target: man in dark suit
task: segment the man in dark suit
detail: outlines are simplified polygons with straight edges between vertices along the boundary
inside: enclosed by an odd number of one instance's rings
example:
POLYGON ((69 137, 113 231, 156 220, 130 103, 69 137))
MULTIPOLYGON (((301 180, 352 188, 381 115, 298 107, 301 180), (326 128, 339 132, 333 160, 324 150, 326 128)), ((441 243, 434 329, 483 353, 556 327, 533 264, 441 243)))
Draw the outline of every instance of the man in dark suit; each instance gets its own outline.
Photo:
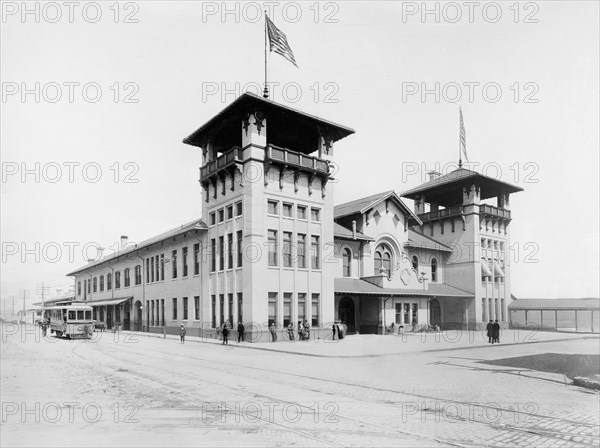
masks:
POLYGON ((493 325, 493 336, 492 343, 494 342, 499 343, 500 330, 500 326, 498 322, 498 320, 496 320, 493 325))
POLYGON ((243 342, 244 340, 244 336, 245 328, 242 322, 238 322, 237 330, 238 334, 238 338, 237 342, 243 342))
POLYGON ((488 340, 489 343, 493 343, 493 322, 490 318, 489 322, 486 327, 487 332, 488 340))

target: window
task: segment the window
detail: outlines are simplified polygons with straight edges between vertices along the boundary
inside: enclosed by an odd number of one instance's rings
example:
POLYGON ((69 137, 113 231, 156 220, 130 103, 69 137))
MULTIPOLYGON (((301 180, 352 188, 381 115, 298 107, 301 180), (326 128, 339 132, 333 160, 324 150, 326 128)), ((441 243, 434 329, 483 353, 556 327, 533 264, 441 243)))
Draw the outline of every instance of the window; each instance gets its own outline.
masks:
POLYGON ((155 325, 155 300, 152 300, 150 303, 150 325, 153 326, 155 325))
POLYGON ((155 261, 154 257, 151 257, 150 260, 150 281, 153 282, 155 281, 155 261))
POLYGON ((87 292, 90 293, 91 293, 91 280, 90 278, 87 282, 87 292))
POLYGON ((135 285, 140 285, 142 282, 142 270, 141 265, 136 265, 134 272, 135 280, 135 285))
POLYGON ((224 270, 224 263, 225 249, 225 245, 224 236, 220 236, 219 239, 219 270, 224 270))
POLYGON ((173 250, 172 253, 172 258, 171 262, 172 266, 172 279, 177 278, 178 273, 177 272, 177 250, 173 250))
POLYGON ((292 213, 293 207, 293 205, 288 203, 284 203, 283 206, 283 216, 286 217, 293 217, 293 211, 292 213))
POLYGON ((487 311, 486 302, 486 298, 482 298, 482 321, 485 322, 488 320, 487 317, 487 311))
POLYGON ((312 296, 311 317, 311 326, 315 327, 319 325, 319 307, 320 295, 317 293, 313 293, 312 296))
POLYGON ((116 271, 118 272, 115 272, 115 289, 119 289, 121 287, 120 282, 121 275, 120 271, 116 271))
POLYGON ((215 239, 211 239, 211 260, 210 271, 213 272, 216 270, 216 241, 215 239))
POLYGON ((275 324, 277 327, 277 295, 279 295, 275 292, 272 292, 268 293, 268 325, 275 324))
POLYGON ((218 213, 218 222, 221 223, 224 221, 224 209, 219 209, 217 213, 218 213))
POLYGON ((177 319, 177 298, 172 298, 172 319, 175 320, 177 319))
POLYGON ((129 287, 130 285, 130 269, 128 268, 127 267, 124 271, 124 285, 125 287, 129 287))
POLYGON ((342 255, 343 261, 343 276, 346 277, 350 277, 351 275, 351 265, 352 255, 350 249, 346 248, 343 251, 342 255))
POLYGON ((278 261, 277 246, 277 230, 268 230, 268 266, 278 266, 277 259, 278 261))
POLYGON ((412 320, 413 324, 416 323, 418 323, 418 305, 417 303, 413 303, 412 306, 412 320))
POLYGON ((227 218, 228 220, 233 218, 233 205, 231 205, 227 207, 227 218))
POLYGON ((214 226, 216 223, 216 216, 215 212, 213 212, 209 214, 209 221, 211 226, 214 226))
POLYGON ((97 277, 93 277, 93 292, 96 293, 97 291, 97 277))
POLYGON ((437 264, 437 259, 433 258, 431 261, 431 281, 434 282, 438 282, 437 269, 438 262, 437 264))
POLYGON ((410 316, 410 304, 405 303, 404 305, 403 303, 404 311, 404 325, 409 324, 411 323, 410 316))
POLYGON ((164 254, 161 254, 160 257, 160 280, 163 281, 164 279, 164 271, 165 263, 164 254))
POLYGON ((107 290, 111 290, 112 288, 112 273, 108 273, 106 279, 107 277, 107 290))
POLYGON ((194 266, 194 275, 198 275, 200 270, 199 254, 200 250, 200 245, 201 244, 198 243, 194 244, 194 260, 193 258, 194 266))
POLYGON ((297 234, 297 260, 298 268, 306 268, 306 234, 297 234))
POLYGON ((315 222, 320 222, 320 209, 315 208, 311 208, 311 220, 315 222))
POLYGON ((399 325, 402 325, 402 304, 400 303, 396 303, 395 306, 395 323, 399 325))
POLYGON ((274 215, 278 215, 278 202, 269 200, 268 203, 268 214, 274 215))
POLYGON ((237 293, 237 318, 238 322, 243 322, 243 294, 241 293, 237 293))
POLYGON ((242 201, 240 201, 235 204, 235 215, 237 216, 241 216, 243 212, 243 205, 242 201))
POLYGON ((229 293, 228 296, 228 320, 231 325, 233 325, 234 321, 233 320, 233 293, 229 293))
POLYGON ((312 269, 320 269, 320 263, 319 236, 313 236, 315 235, 311 236, 311 265, 312 269))
POLYGON ((392 259, 391 250, 386 244, 381 244, 376 248, 374 260, 375 261, 374 270, 375 275, 385 274, 389 277, 391 276, 392 268, 392 259))
POLYGON ((148 257, 146 260, 146 282, 148 283, 150 280, 150 260, 148 257))
POLYGON ((182 303, 183 307, 183 320, 188 320, 188 299, 187 297, 183 297, 182 303))
POLYGON ((237 234, 237 267, 241 267, 242 265, 243 254, 242 251, 242 231, 238 231, 237 234))
POLYGON ((292 293, 284 293, 283 312, 283 327, 286 328, 292 321, 292 293))
POLYGON ((306 206, 297 206, 297 218, 301 220, 306 220, 307 218, 307 210, 306 206))
POLYGON ((216 295, 211 295, 211 318, 212 328, 216 328, 216 295))
POLYGON ((224 294, 220 294, 219 296, 220 312, 220 316, 219 325, 222 325, 224 321, 225 303, 224 294))
POLYGON ((182 263, 183 277, 187 277, 188 275, 188 260, 187 262, 188 256, 188 249, 189 248, 186 247, 182 248, 182 263))
POLYGON ((283 267, 292 267, 292 232, 283 232, 283 267))
POLYGON ((298 316, 297 316, 299 320, 303 320, 307 318, 306 313, 306 293, 298 293, 297 298, 298 296, 298 316))
POLYGON ((194 318, 195 320, 199 320, 200 318, 200 297, 198 296, 194 296, 194 318))
POLYGON ((159 281, 159 257, 157 254, 155 257, 155 267, 156 281, 159 281))
POLYGON ((77 286, 78 295, 81 295, 81 281, 78 281, 77 286))
POLYGON ((228 269, 232 269, 234 264, 234 249, 233 234, 229 232, 228 237, 228 269))
POLYGON ((104 291, 104 275, 101 275, 99 278, 99 291, 102 292, 104 291))
POLYGON ((418 272, 419 262, 418 257, 415 255, 413 255, 412 258, 412 266, 414 270, 418 272))

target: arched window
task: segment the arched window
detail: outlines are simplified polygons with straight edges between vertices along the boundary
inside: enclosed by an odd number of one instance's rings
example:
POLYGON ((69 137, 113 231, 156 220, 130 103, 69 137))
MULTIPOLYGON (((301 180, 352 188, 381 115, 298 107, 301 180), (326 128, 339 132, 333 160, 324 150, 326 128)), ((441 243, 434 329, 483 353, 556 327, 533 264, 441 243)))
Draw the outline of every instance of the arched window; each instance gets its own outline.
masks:
POLYGON ((437 268, 438 264, 437 259, 433 258, 431 261, 431 281, 433 282, 437 282, 437 268))
POLYGON ((379 275, 383 273, 387 274, 388 278, 391 277, 392 267, 392 253, 390 249, 387 245, 381 244, 376 248, 374 260, 375 261, 374 270, 375 275, 379 275))
POLYGON ((412 266, 414 270, 418 272, 419 262, 418 257, 415 255, 413 255, 412 258, 412 266))
POLYGON ((352 255, 350 249, 346 248, 345 248, 342 255, 343 259, 343 276, 346 277, 350 277, 351 275, 351 263, 352 255))

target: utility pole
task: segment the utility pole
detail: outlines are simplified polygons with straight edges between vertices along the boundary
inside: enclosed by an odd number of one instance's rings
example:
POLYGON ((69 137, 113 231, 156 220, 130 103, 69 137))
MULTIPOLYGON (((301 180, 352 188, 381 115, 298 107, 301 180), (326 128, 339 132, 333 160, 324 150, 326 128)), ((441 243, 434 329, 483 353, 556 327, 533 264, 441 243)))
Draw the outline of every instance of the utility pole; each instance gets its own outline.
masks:
POLYGON ((11 295, 12 302, 11 317, 11 321, 15 320, 14 319, 14 313, 15 299, 14 294, 12 297, 11 295))
POLYGON ((45 307, 45 296, 48 292, 49 291, 49 287, 45 285, 43 281, 40 285, 39 283, 36 289, 37 296, 41 296, 42 300, 42 307, 45 307))

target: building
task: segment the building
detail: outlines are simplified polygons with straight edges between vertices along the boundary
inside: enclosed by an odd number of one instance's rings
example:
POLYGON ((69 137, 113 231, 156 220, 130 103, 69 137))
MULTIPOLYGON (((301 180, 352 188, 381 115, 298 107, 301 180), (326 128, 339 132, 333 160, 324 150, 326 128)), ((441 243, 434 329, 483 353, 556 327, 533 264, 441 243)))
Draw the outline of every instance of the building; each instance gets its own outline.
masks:
POLYGON ((516 329, 520 328, 530 330, 579 332, 592 333, 600 333, 600 298, 583 298, 581 299, 521 299, 515 300, 509 305, 510 317, 510 327, 516 329))
POLYGON ((75 281, 75 298, 94 306, 94 316, 111 327, 118 322, 124 329, 175 333, 183 323, 191 334, 211 336, 224 321, 245 323, 248 340, 265 340, 269 325, 284 329, 291 323, 307 320, 311 324, 313 337, 326 337, 333 322, 344 321, 350 332, 383 333, 390 324, 418 329, 429 325, 471 327, 490 318, 506 321, 510 284, 508 256, 509 194, 521 189, 462 168, 403 194, 416 202, 413 212, 393 190, 334 206, 331 164, 334 159, 334 144, 355 132, 351 129, 246 92, 200 128, 184 139, 184 143, 201 149, 203 161, 199 179, 202 190, 201 218, 134 245, 123 236, 120 250, 69 273, 75 281), (497 198, 495 207, 484 202, 490 198, 497 198))

